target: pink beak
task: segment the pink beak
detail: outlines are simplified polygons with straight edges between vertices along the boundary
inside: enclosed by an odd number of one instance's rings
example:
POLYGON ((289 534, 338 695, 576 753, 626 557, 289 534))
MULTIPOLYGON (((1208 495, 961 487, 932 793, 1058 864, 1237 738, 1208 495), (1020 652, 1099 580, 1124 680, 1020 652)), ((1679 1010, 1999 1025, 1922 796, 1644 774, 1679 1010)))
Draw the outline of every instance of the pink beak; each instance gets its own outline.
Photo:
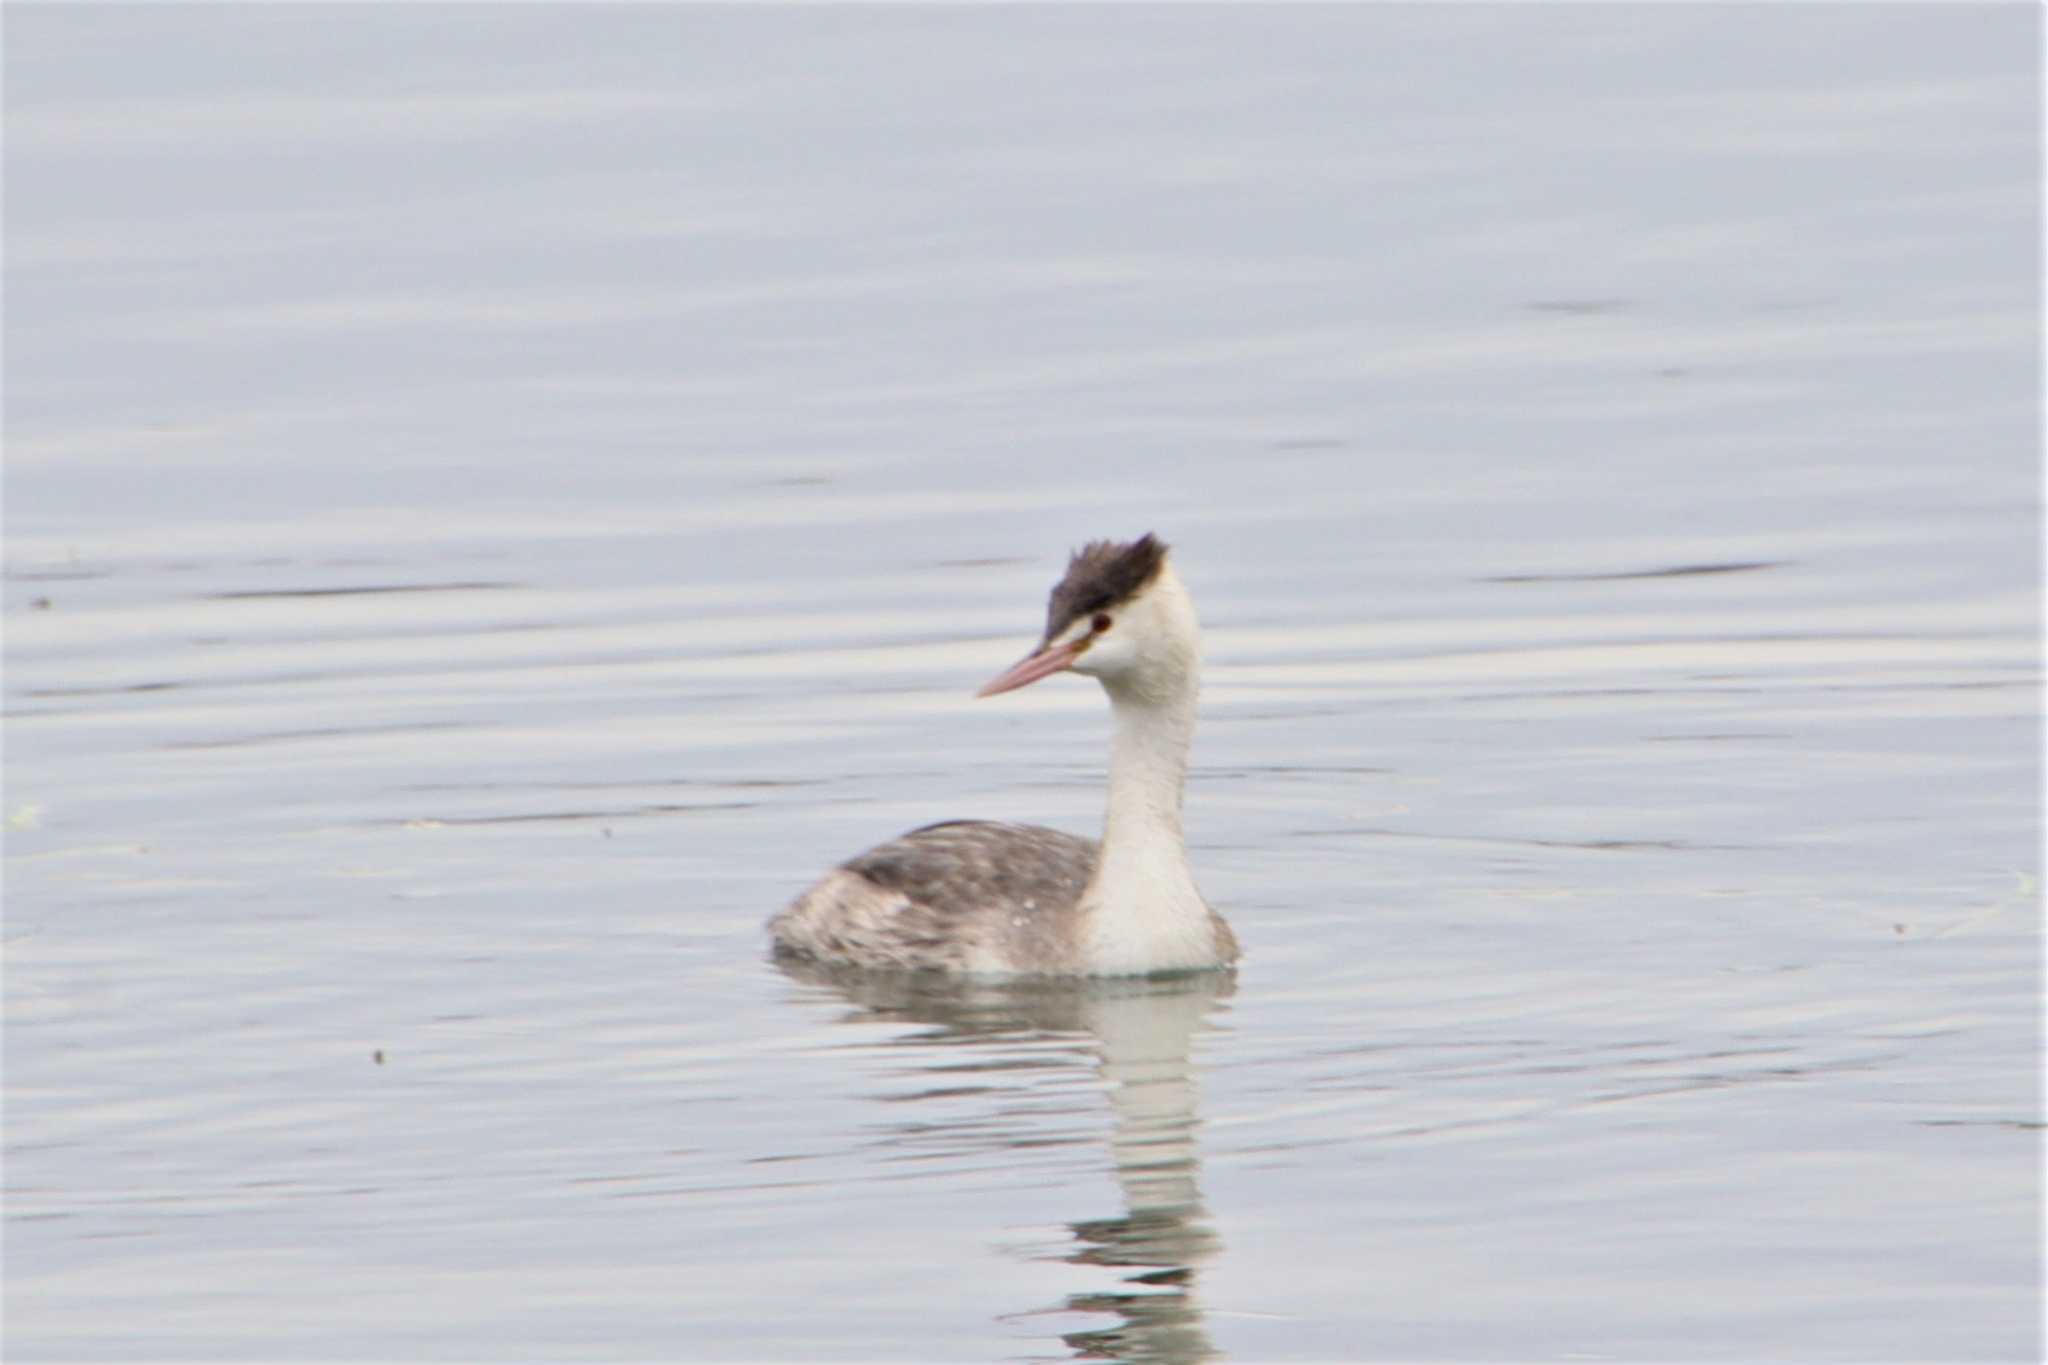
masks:
POLYGON ((982 687, 975 695, 979 698, 984 698, 1020 688, 1070 667, 1083 651, 1086 643, 1082 640, 1046 647, 1033 652, 982 687))

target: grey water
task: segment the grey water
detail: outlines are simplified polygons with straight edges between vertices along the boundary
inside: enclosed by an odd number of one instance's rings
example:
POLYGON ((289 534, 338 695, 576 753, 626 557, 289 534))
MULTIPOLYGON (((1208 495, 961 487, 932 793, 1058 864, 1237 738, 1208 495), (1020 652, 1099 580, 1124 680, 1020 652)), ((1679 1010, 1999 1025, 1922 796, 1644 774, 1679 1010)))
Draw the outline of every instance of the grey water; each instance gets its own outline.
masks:
POLYGON ((6 43, 5 1317, 10 1360, 2021 1360, 2040 1355, 2039 11, 2025 7, 13 7, 6 43), (835 860, 927 820, 984 815, 1092 832, 1101 814, 1106 708, 1079 678, 980 703, 969 694, 1028 645, 1069 547, 1151 529, 1170 542, 1205 620, 1206 674, 1186 818, 1197 873, 1247 949, 1235 978, 1004 989, 784 971, 766 956, 762 921, 835 860))

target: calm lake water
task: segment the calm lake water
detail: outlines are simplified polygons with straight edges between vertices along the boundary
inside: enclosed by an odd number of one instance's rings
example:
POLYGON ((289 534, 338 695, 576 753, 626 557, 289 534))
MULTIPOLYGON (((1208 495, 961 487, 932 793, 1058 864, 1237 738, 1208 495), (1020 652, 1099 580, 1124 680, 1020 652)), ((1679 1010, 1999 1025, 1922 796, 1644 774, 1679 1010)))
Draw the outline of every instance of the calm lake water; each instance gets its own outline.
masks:
POLYGON ((2031 7, 1356 7, 1164 9, 13 8, 6 47, 6 1306, 10 1360, 2020 1360, 2040 1354, 2039 12, 2031 7), (969 693, 1028 645, 1071 545, 1150 529, 1169 540, 1205 618, 1208 666, 1187 818, 1198 874, 1248 950, 1236 980, 964 991, 779 971, 761 922, 833 861, 918 823, 970 814, 1095 829, 1107 711, 1078 678, 979 703, 969 693))

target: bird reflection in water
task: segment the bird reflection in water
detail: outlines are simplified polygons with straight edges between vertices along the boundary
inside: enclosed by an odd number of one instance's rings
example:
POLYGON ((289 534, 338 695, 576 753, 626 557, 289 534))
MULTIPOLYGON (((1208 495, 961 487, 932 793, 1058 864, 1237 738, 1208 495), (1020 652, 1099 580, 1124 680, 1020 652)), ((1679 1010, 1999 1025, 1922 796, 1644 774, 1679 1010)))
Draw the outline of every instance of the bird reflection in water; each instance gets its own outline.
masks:
MULTIPOLYGON (((1212 973, 1166 978, 981 982, 923 974, 881 974, 784 961, 781 969, 798 981, 829 989, 859 1008, 858 1022, 907 1022, 930 1026, 894 1044, 933 1050, 933 1069, 944 1069, 954 1096, 962 1067, 958 1046, 1070 1035, 1094 1058, 1112 1110, 1111 1154, 1124 1205, 1122 1216, 1067 1222, 1074 1241, 1059 1257, 1073 1264, 1126 1270, 1120 1289, 1070 1295, 1062 1306, 1013 1314, 1013 1322, 1055 1313, 1114 1315, 1114 1324, 1062 1335, 1075 1358, 1182 1364, 1215 1358, 1198 1295, 1198 1270, 1222 1249, 1201 1201, 1197 1147, 1197 1086, 1191 1058, 1192 1043, 1234 988, 1231 975, 1212 973)), ((1015 1064, 992 1055, 991 1070, 1015 1064)))

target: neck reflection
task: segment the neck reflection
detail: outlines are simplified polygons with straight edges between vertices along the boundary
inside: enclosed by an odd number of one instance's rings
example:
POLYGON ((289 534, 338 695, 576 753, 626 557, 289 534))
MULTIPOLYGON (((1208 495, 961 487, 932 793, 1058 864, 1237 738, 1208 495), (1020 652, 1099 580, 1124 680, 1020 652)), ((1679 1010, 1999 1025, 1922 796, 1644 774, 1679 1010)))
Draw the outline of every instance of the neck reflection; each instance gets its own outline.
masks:
POLYGON ((1077 1266, 1108 1267, 1123 1272, 1117 1288, 1069 1295, 1061 1305, 1032 1307, 1011 1316, 1012 1322, 1068 1313, 1110 1317, 1106 1324, 1061 1333, 1076 1358, 1185 1364, 1214 1358, 1198 1293, 1199 1269, 1222 1250, 1202 1202, 1197 1138, 1200 1122, 1192 1046, 1234 987, 1231 978, 1212 973, 1169 979, 997 983, 926 980, 911 975, 846 972, 787 962, 784 971, 800 981, 827 988, 859 1008, 857 1022, 902 1021, 933 1026, 895 1043, 931 1051, 931 1063, 958 1083, 963 1042, 1015 1040, 1021 1035, 1071 1034, 1104 1081, 1112 1121, 1109 1150, 1124 1209, 1117 1217, 1073 1220, 1065 1224, 1073 1241, 1059 1258, 1077 1266))

